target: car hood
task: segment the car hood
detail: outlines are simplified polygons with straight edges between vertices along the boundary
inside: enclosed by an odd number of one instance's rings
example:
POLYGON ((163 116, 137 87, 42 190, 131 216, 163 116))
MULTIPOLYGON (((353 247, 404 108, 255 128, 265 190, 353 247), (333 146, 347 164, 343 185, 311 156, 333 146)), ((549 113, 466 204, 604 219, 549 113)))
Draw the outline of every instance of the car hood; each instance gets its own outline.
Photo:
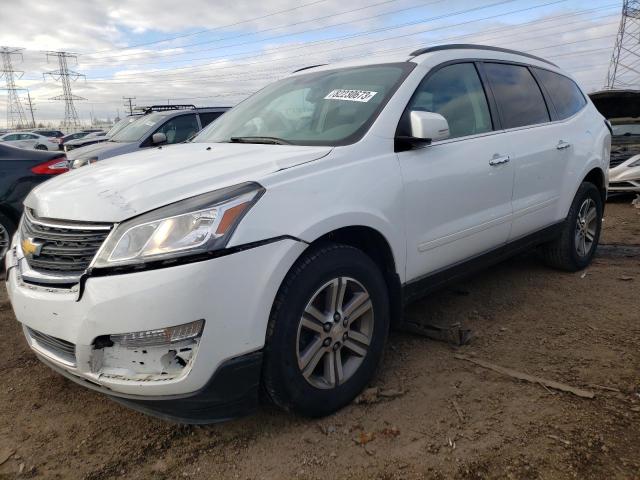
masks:
MULTIPOLYGON (((69 160, 73 161, 79 159, 97 158, 100 160, 125 153, 131 152, 134 148, 135 142, 129 142, 125 143, 117 142, 112 142, 100 138, 96 139, 84 139, 84 142, 94 141, 94 143, 72 150, 68 154, 69 160)), ((79 140, 78 144, 82 144, 83 142, 79 140)))
POLYGON ((25 201, 25 205, 35 210, 38 216, 46 218, 98 222, 119 222, 137 215, 183 199, 249 181, 259 181, 262 176, 321 158, 331 153, 332 147, 213 143, 215 144, 191 143, 149 149, 96 163, 58 176, 33 189, 25 201))

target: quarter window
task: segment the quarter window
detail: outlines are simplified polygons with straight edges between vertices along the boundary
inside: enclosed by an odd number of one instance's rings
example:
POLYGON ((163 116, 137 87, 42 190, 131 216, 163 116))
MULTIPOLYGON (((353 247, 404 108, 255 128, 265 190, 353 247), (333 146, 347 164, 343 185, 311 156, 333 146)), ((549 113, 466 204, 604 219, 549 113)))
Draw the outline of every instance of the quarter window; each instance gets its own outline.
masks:
POLYGON ((488 132, 492 130, 492 123, 487 101, 480 79, 475 67, 472 63, 461 63, 444 67, 429 75, 422 81, 411 100, 402 118, 399 130, 401 135, 409 135, 410 131, 409 122, 410 111, 416 110, 433 112, 442 115, 449 123, 450 138, 460 137, 488 132))
POLYGON ((203 113, 199 113, 200 119, 201 124, 203 128, 208 125, 214 120, 221 116, 223 112, 205 112, 203 113))
POLYGON ((562 75, 546 70, 536 68, 534 70, 536 75, 546 90, 560 120, 570 117, 583 108, 586 104, 586 99, 576 84, 570 79, 562 75))
POLYGON ((486 63, 484 67, 500 112, 503 128, 507 129, 549 122, 550 118, 542 93, 531 73, 526 67, 517 65, 492 63, 486 63))
POLYGON ((164 133, 167 139, 167 143, 171 144, 183 142, 199 131, 197 120, 195 114, 189 114, 175 117, 167 121, 163 126, 158 129, 155 133, 164 133))

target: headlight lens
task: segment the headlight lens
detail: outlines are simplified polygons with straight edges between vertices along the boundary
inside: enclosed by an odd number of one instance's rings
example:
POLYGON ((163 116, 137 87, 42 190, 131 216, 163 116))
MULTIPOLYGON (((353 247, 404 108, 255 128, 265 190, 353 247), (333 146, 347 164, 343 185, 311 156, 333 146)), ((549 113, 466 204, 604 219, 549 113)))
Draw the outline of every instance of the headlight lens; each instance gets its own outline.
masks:
POLYGON ((96 268, 130 264, 135 264, 216 250, 225 246, 238 223, 265 190, 255 182, 241 185, 194 197, 153 211, 120 224, 110 236, 101 250, 95 263, 96 268))
POLYGON ((640 157, 638 157, 635 161, 629 164, 628 167, 640 167, 640 157))

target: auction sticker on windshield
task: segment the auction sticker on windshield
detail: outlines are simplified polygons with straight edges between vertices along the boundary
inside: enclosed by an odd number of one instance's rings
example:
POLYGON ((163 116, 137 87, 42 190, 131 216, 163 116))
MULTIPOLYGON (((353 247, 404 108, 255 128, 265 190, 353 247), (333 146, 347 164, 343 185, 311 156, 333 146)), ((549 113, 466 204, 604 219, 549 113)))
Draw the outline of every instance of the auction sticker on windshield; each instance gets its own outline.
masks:
POLYGON ((354 102, 367 102, 379 92, 359 90, 341 89, 337 89, 330 92, 324 99, 331 100, 356 101, 354 102))

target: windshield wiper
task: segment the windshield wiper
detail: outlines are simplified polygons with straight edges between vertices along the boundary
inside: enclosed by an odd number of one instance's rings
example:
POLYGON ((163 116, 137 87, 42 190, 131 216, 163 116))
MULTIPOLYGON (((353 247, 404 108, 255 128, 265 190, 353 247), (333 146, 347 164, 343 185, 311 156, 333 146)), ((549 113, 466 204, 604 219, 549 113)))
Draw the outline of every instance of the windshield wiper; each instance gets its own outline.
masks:
POLYGON ((275 137, 261 136, 244 136, 242 137, 231 137, 229 142, 236 143, 242 143, 265 144, 290 145, 292 144, 283 139, 275 137))

